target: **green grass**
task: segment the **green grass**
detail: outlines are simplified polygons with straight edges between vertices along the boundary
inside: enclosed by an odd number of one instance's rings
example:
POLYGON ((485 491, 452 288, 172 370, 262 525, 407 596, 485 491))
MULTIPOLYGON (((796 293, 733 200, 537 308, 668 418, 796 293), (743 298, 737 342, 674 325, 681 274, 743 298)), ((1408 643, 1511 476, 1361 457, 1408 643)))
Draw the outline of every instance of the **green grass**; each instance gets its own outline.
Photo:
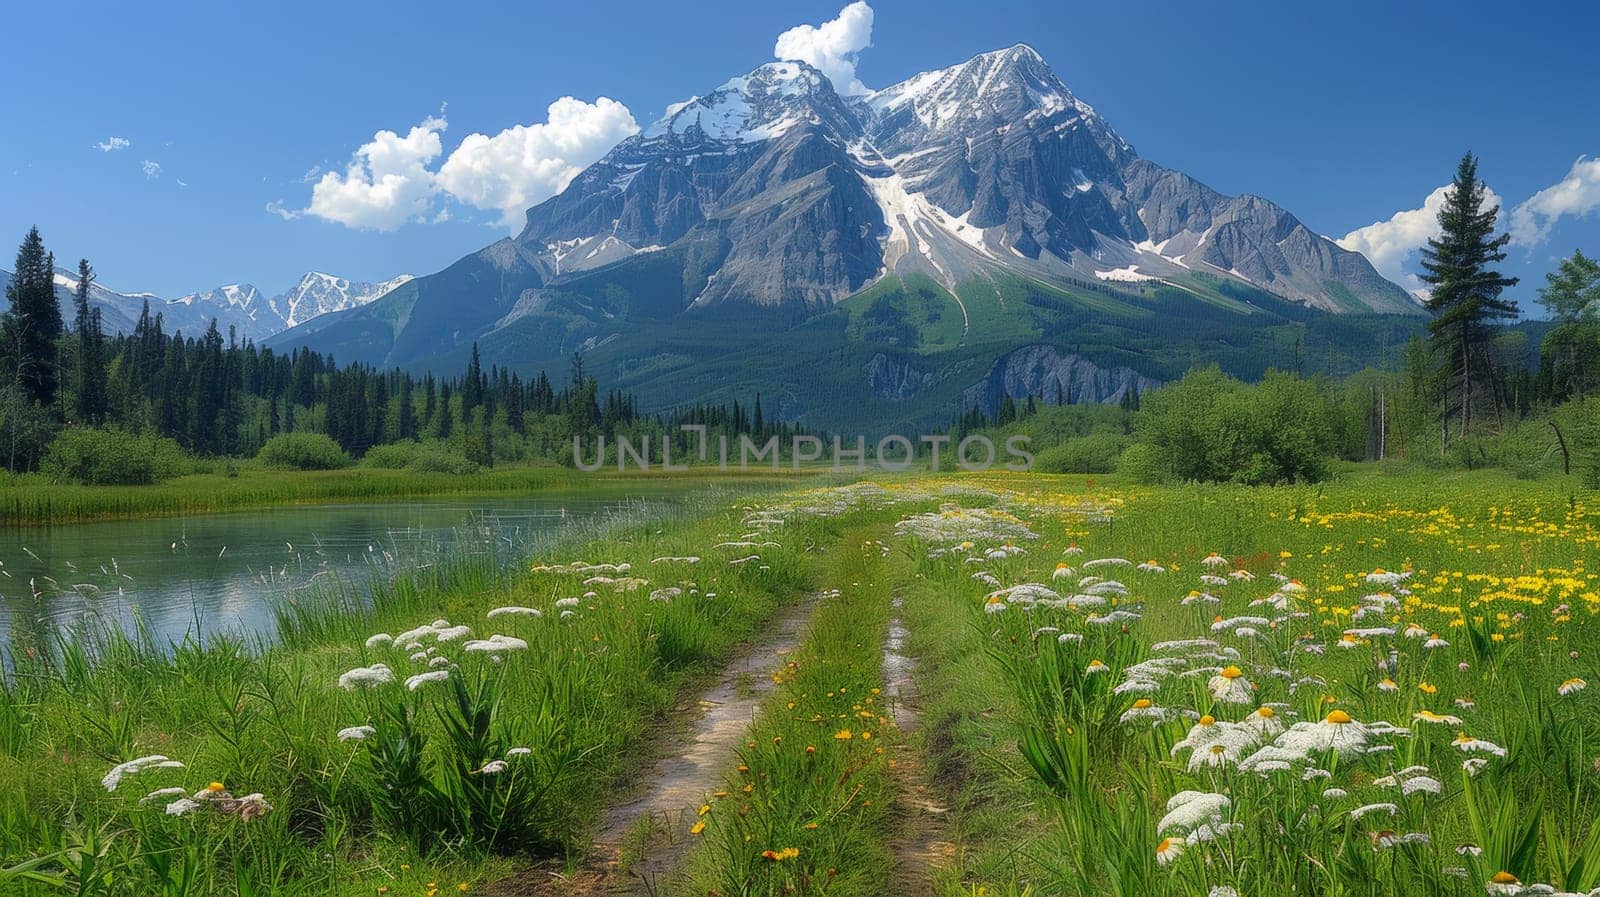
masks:
MULTIPOLYGON (((915 649, 921 654, 938 785, 953 795, 967 849, 942 892, 1016 894, 1204 895, 1224 884, 1244 893, 1372 894, 1383 893, 1480 894, 1497 872, 1582 893, 1600 884, 1600 783, 1590 766, 1600 732, 1593 689, 1560 696, 1556 687, 1573 677, 1595 681, 1600 533, 1571 480, 1518 481, 1497 473, 1397 477, 1355 468, 1324 486, 1268 489, 1193 487, 1131 490, 1088 488, 1082 478, 992 478, 1002 502, 1042 536, 1020 557, 964 565, 960 556, 930 557, 923 542, 893 577, 911 586, 905 601, 915 649), (1262 775, 1233 767, 1252 747, 1216 766, 1191 766, 1188 749, 1172 750, 1203 713, 1238 721, 1264 703, 1286 720, 1320 721, 1336 709, 1363 723, 1387 720, 1412 732, 1393 755, 1314 756, 1287 773, 1262 775), (974 568, 991 572, 1003 584, 1046 583, 1069 595, 1083 570, 1052 580, 1055 564, 1114 556, 1157 561, 1167 572, 1095 571, 1129 584, 1130 596, 1093 610, 984 610, 988 587, 971 579, 974 568), (1207 677, 1163 680, 1155 692, 1112 694, 1127 668, 1154 655, 1154 643, 1199 636, 1240 649, 1233 663, 1253 688, 1246 705, 1225 704, 1208 691, 1207 677), (1155 858, 1165 832, 1157 827, 1168 799, 1185 790, 1220 793, 1232 799, 1224 819, 1244 827, 1215 841, 1192 844, 1168 867, 1155 858), (1249 602, 1274 592, 1271 572, 1296 577, 1308 590, 1287 605, 1311 615, 1252 638, 1210 630, 1213 617, 1280 613, 1249 602), (1410 571, 1411 596, 1389 613, 1352 621, 1362 595, 1384 590, 1364 577, 1379 568, 1410 571), (1449 646, 1430 650, 1418 639, 1369 635, 1350 650, 1337 647, 1349 628, 1414 624, 1442 636, 1449 646), (1217 588, 1199 584, 1200 559, 1212 550, 1257 579, 1217 588), (1378 781, 1411 766, 1425 766, 1442 793, 1404 795, 1378 781), (1157 727, 1120 721, 1140 696, 1178 715, 1157 727), (1507 756, 1463 753, 1452 745, 1459 731, 1506 748, 1507 756), (1118 606, 1143 612, 1125 627, 1091 625, 1085 618, 1118 606), (1320 677, 1292 693, 1269 669, 1292 665, 1296 676, 1320 677), (1185 607, 1179 601, 1194 588, 1211 588, 1223 603, 1185 607), (1301 784, 1301 767, 1332 769, 1333 779, 1301 784), (1081 503, 1111 509, 1108 522, 1086 522, 1081 503), (1476 776, 1464 776, 1460 761, 1476 755, 1489 761, 1476 776), (1461 718, 1448 725, 1413 720, 1422 710, 1461 718), (1352 819, 1352 809, 1378 803, 1396 803, 1395 816, 1382 809, 1352 819), (1061 643, 1045 625, 1084 635, 1082 643, 1061 643), (1428 835, 1427 844, 1389 845, 1408 832, 1428 835), (1377 671, 1391 646, 1400 653, 1397 668, 1377 671), (1301 642, 1329 645, 1322 656, 1295 649, 1301 642), (1462 843, 1484 848, 1479 856, 1458 856, 1462 843), (1087 672, 1094 659, 1110 667, 1106 673, 1087 672), (1086 553, 1062 556, 1069 543, 1086 553)), ((971 527, 976 552, 1001 541, 971 527)))
MULTIPOLYGON (((740 522, 724 490, 713 490, 677 517, 638 521, 562 548, 552 560, 628 563, 653 583, 626 592, 585 573, 551 569, 504 573, 471 558, 403 577, 377 592, 370 605, 336 594, 283 613, 284 645, 260 651, 232 642, 166 647, 114 636, 62 643, 60 652, 20 654, 0 705, 0 869, 45 857, 39 870, 84 894, 372 894, 379 886, 422 895, 428 882, 481 884, 513 868, 512 857, 562 852, 581 844, 646 734, 689 688, 805 586, 797 549, 768 551, 765 569, 727 566, 730 549, 709 549, 740 522), (500 664, 461 650, 462 641, 436 643, 437 655, 452 658, 452 679, 469 685, 464 717, 447 681, 408 691, 398 680, 430 666, 406 660, 406 649, 364 644, 370 633, 408 630, 440 617, 471 626, 473 639, 497 632, 527 640, 528 650, 505 650, 500 664), (261 792, 274 809, 254 821, 208 807, 175 818, 162 812, 169 795, 141 806, 139 796, 165 786, 195 791, 213 780, 237 795, 261 792), (109 793, 98 781, 117 761, 159 753, 186 763, 186 769, 141 771, 109 793), (389 664, 398 681, 369 691, 340 689, 341 672, 378 662, 389 664), (493 783, 471 771, 517 744, 536 748, 493 783), (650 599, 654 587, 692 578, 700 591, 665 602, 650 599), (538 607, 544 617, 484 617, 487 609, 512 605, 538 607), (340 742, 334 732, 363 723, 380 731, 366 741, 340 742), (394 751, 420 745, 421 770, 412 775, 394 751), (705 555, 702 565, 650 564, 658 556, 705 555), (528 808, 501 821, 497 800, 528 808), (383 810, 390 794, 403 797, 400 818, 383 810), (565 619, 555 601, 578 597, 565 619)), ((0 877, 6 895, 58 893, 47 883, 0 877)))
POLYGON ((882 693, 882 647, 889 618, 882 541, 891 518, 878 511, 824 528, 830 549, 816 581, 828 588, 813 617, 805 643, 775 675, 779 686, 765 702, 723 789, 707 797, 685 881, 678 882, 674 894, 878 894, 888 878, 891 858, 887 849, 893 788, 885 748, 898 737, 886 714, 882 693))
MULTIPOLYGON (((590 474, 559 466, 502 467, 470 474, 435 473, 357 467, 330 471, 294 471, 266 469, 250 464, 238 466, 236 475, 205 473, 183 476, 150 486, 89 486, 51 483, 35 475, 11 477, 0 492, 0 526, 34 526, 106 519, 169 516, 339 501, 382 502, 429 496, 530 492, 630 482, 664 482, 689 478, 708 479, 703 473, 675 475, 655 471, 628 476, 610 472, 590 474)), ((770 471, 743 476, 750 481, 770 475, 770 471)), ((732 480, 741 476, 736 471, 725 478, 732 480)))
MULTIPOLYGON (((63 643, 53 656, 19 655, 0 701, 0 892, 111 894, 426 894, 428 883, 477 889, 531 862, 581 858, 605 809, 644 759, 659 756, 660 723, 786 603, 808 590, 829 589, 707 808, 674 893, 875 895, 891 887, 897 779, 880 749, 905 743, 883 710, 881 652, 893 594, 900 593, 923 704, 917 747, 960 850, 934 877, 938 894, 1207 896, 1223 885, 1243 893, 1480 895, 1498 872, 1580 893, 1600 885, 1600 688, 1557 694, 1574 677, 1600 684, 1600 526, 1574 479, 1517 480, 1496 471, 1439 474, 1352 465, 1327 484, 1290 487, 1128 487, 1112 479, 1014 474, 882 477, 883 490, 818 488, 774 496, 713 489, 667 518, 630 520, 553 549, 546 561, 630 562, 628 572, 539 567, 502 571, 471 557, 397 578, 366 601, 351 592, 284 609, 281 646, 161 646, 115 637, 63 643), (1178 745, 1199 727, 1240 723, 1265 704, 1283 724, 1326 722, 1334 710, 1367 725, 1387 720, 1411 735, 1370 734, 1396 749, 1334 756, 1314 748, 1282 774, 1239 770, 1254 744, 1202 765, 1178 745), (341 672, 382 661, 403 677, 434 666, 369 637, 442 618, 528 642, 496 661, 420 636, 452 665, 449 682, 341 690, 341 672), (1188 791, 1225 795, 1224 835, 1191 843, 1168 865, 1156 857, 1161 840, 1193 832, 1160 828, 1169 799, 1188 791), (138 797, 165 785, 191 793, 212 780, 238 794, 261 791, 274 809, 256 820, 208 806, 176 817, 138 797), (1136 663, 1175 653, 1156 644, 1201 636, 1236 654, 1180 661, 1200 674, 1158 678, 1153 692, 1115 693, 1136 663), (1088 573, 1124 582, 1129 594, 1078 607, 1039 605, 991 592, 1000 586, 1038 582, 1068 596, 1095 590, 1088 573), (157 752, 187 766, 138 772, 110 793, 98 781, 115 762, 157 752), (1339 648, 1347 629, 1414 624, 1448 645, 1373 632, 1339 648), (748 549, 710 547, 760 530, 762 565, 726 563, 748 549), (1202 584, 1209 552, 1254 577, 1202 584), (1232 704, 1208 680, 1235 665, 1246 697, 1232 704), (1140 696, 1171 714, 1158 725, 1123 720, 1140 696), (501 773, 477 772, 511 744, 535 749, 501 773), (1276 621, 1211 628, 1214 617, 1297 614, 1276 621), (1163 570, 1084 566, 1099 556, 1152 562, 1163 570), (1397 602, 1357 620, 1365 594, 1388 590, 1397 602), (1456 748, 1458 731, 1504 748, 1504 756, 1456 748), (1413 795, 1382 783, 1423 774, 1438 784, 1413 795), (490 607, 538 607, 543 617, 485 616, 490 607), (1402 585, 1366 582, 1377 568, 1409 572, 1402 585), (337 730, 374 724, 371 739, 340 743, 337 730), (1416 720, 1421 710, 1460 718, 1445 726, 1416 720), (1279 592, 1274 573, 1297 579, 1305 591, 1279 592), (1219 604, 1182 602, 1199 588, 1218 595, 1219 604), (1088 617, 1115 611, 1138 614, 1100 626, 1088 617), (664 602, 650 592, 671 583, 686 591, 664 602), (653 558, 702 555, 692 567, 653 558), (1461 767, 1467 757, 1488 761, 1472 776, 1461 767), (629 575, 651 583, 615 592, 629 575), (772 505, 782 525, 758 524, 772 505)), ((625 844, 630 854, 650 848, 643 830, 625 844)))

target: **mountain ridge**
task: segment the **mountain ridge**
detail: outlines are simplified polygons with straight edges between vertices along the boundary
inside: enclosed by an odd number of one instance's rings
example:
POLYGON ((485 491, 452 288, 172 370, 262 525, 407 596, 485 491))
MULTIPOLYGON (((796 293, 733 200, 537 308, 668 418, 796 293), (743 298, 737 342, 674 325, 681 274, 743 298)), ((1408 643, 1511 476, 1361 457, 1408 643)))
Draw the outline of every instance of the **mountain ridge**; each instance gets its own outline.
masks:
MULTIPOLYGON (((667 114, 581 172, 561 193, 528 209, 521 232, 395 289, 378 302, 330 314, 270 338, 269 345, 305 345, 377 365, 441 368, 475 341, 494 347, 487 360, 520 369, 547 366, 574 352, 598 352, 626 377, 692 356, 673 349, 674 334, 709 326, 740 340, 829 314, 877 284, 927 278, 963 323, 950 349, 983 346, 994 358, 1052 334, 1084 306, 1135 319, 1186 313, 1184 303, 1225 309, 1245 327, 1299 320, 1300 311, 1421 318, 1422 309, 1402 288, 1383 279, 1364 258, 1313 232, 1284 208, 1255 195, 1227 196, 1184 173, 1144 159, 1091 105, 1077 98, 1033 48, 1019 44, 916 75, 865 96, 842 98, 821 71, 799 61, 770 62, 668 108, 667 114), (641 326, 661 335, 654 343, 637 336, 641 326)), ((924 366, 889 391, 945 382, 924 366)))
MULTIPOLYGON (((90 305, 102 312, 102 325, 108 333, 132 333, 147 302, 152 315, 162 316, 164 330, 194 335, 204 331, 214 319, 224 333, 231 327, 242 338, 260 341, 321 315, 357 307, 377 299, 413 277, 404 274, 390 280, 372 283, 355 281, 322 272, 308 272, 289 290, 267 298, 253 285, 246 283, 227 284, 169 299, 147 292, 120 292, 93 281, 90 288, 90 305)), ((59 268, 53 277, 64 320, 73 321, 77 273, 59 268)), ((10 282, 10 272, 0 270, 0 289, 10 282)))

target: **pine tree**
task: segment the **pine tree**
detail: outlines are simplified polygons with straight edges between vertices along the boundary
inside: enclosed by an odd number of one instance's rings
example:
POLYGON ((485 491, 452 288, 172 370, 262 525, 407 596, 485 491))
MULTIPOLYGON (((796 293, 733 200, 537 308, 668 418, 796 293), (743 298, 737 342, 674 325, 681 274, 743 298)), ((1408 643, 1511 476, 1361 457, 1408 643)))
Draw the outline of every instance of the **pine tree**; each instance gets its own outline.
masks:
POLYGON ((76 412, 79 420, 90 425, 104 422, 107 408, 106 386, 107 378, 104 340, 100 309, 91 309, 88 301, 90 288, 95 276, 87 258, 79 262, 75 325, 78 347, 76 412))
POLYGON ((1002 399, 997 415, 996 424, 1000 426, 1004 426, 1016 421, 1017 417, 1017 407, 1015 401, 1009 394, 1005 394, 1002 399))
POLYGON ((1485 208, 1485 186, 1477 177, 1478 160, 1469 152, 1464 156, 1438 216, 1442 234, 1429 240, 1422 253, 1423 281, 1433 289, 1425 305, 1435 315, 1428 325, 1433 349, 1444 365, 1440 375, 1447 408, 1452 390, 1457 394, 1461 437, 1470 433, 1474 392, 1490 373, 1487 345, 1493 337, 1492 322, 1517 317, 1517 303, 1499 298, 1503 291, 1519 282, 1517 278, 1504 276, 1490 266, 1507 258, 1503 248, 1509 240, 1509 234, 1494 236, 1498 206, 1485 208))
POLYGON ((468 368, 463 377, 460 389, 463 421, 470 422, 473 410, 482 403, 484 389, 479 350, 476 342, 473 342, 468 368))
POLYGON ((54 288, 54 259, 45 249, 38 228, 30 229, 18 251, 11 283, 7 290, 10 306, 0 321, 0 350, 5 353, 8 371, 12 374, 25 400, 45 408, 51 408, 56 401, 59 385, 59 360, 57 339, 64 327, 54 288))
POLYGON ((398 439, 407 440, 415 438, 417 431, 417 426, 413 395, 413 383, 410 376, 402 375, 400 379, 396 427, 398 439))
POLYGON ((1600 263, 1578 251, 1562 261, 1557 270, 1546 275, 1547 284, 1539 290, 1539 300, 1549 311, 1556 325, 1546 337, 1542 349, 1543 360, 1553 389, 1559 397, 1574 395, 1581 397, 1593 387, 1592 382, 1600 371, 1600 263))

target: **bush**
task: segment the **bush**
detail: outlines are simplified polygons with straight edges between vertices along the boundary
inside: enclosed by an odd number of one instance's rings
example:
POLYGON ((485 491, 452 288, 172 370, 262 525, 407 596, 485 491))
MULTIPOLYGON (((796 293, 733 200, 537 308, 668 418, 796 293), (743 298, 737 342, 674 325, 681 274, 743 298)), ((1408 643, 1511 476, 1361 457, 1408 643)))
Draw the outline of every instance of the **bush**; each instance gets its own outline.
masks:
POLYGON ((418 445, 413 441, 409 440, 395 443, 375 446, 369 449, 360 461, 362 467, 377 469, 394 470, 404 469, 416 455, 418 445))
POLYGON ((48 446, 41 461, 41 471, 55 480, 90 485, 146 485, 187 472, 189 463, 181 448, 172 439, 146 434, 133 434, 113 428, 74 427, 63 430, 48 446))
POLYGON ((432 441, 418 443, 410 440, 371 448, 362 459, 361 466, 377 469, 398 470, 402 469, 423 473, 471 474, 479 471, 479 465, 465 457, 454 453, 442 442, 432 441))
POLYGON ((333 440, 324 434, 316 433, 285 433, 273 437, 264 444, 257 457, 266 467, 304 471, 341 469, 350 465, 350 458, 333 440))
POLYGON ((444 473, 461 475, 475 473, 479 470, 479 465, 464 457, 453 454, 438 446, 419 446, 407 466, 408 470, 424 473, 444 473))
POLYGON ((1326 406, 1312 383, 1273 371, 1258 385, 1245 385, 1213 368, 1189 373, 1175 384, 1149 394, 1135 420, 1135 439, 1153 452, 1138 459, 1148 473, 1176 481, 1232 482, 1254 485, 1325 479, 1334 448, 1326 406))
POLYGON ((1118 460, 1117 471, 1133 481, 1151 485, 1166 483, 1172 481, 1172 474, 1168 465, 1164 463, 1154 446, 1143 443, 1134 443, 1126 448, 1118 460))
POLYGON ((1050 473, 1067 473, 1100 474, 1109 473, 1116 469, 1119 458, 1126 446, 1127 439, 1118 433, 1100 432, 1068 440, 1039 452, 1034 470, 1050 473))

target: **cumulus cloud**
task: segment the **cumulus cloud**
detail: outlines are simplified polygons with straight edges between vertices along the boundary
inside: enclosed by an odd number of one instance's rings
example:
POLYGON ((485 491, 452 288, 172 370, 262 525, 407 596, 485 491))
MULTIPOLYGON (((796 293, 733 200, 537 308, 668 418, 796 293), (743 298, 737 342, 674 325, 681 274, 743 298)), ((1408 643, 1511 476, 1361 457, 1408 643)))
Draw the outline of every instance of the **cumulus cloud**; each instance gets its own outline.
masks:
POLYGON ((602 96, 592 103, 566 96, 549 105, 546 121, 510 127, 492 136, 473 132, 446 156, 442 136, 448 126, 443 114, 428 117, 403 136, 391 130, 377 131, 372 140, 358 148, 344 171, 324 171, 314 166, 301 180, 313 182, 311 202, 305 209, 290 209, 280 200, 266 204, 266 211, 287 221, 309 215, 360 229, 392 230, 409 221, 437 223, 450 220, 449 210, 438 205, 445 198, 498 213, 503 224, 515 230, 526 208, 560 192, 580 172, 621 140, 640 130, 626 105, 602 96))
POLYGON ((1539 191, 1512 210, 1509 229, 1514 244, 1531 248, 1547 240, 1556 222, 1565 216, 1582 216, 1600 209, 1600 159, 1580 156, 1565 177, 1557 183, 1539 191))
POLYGON ((778 35, 773 52, 776 59, 804 61, 819 69, 829 78, 837 92, 843 95, 858 95, 871 92, 856 76, 857 57, 860 51, 870 47, 874 12, 864 0, 856 0, 841 10, 837 17, 818 26, 803 23, 778 35))
POLYGON ((110 136, 106 141, 95 143, 94 147, 103 152, 111 152, 127 148, 131 146, 131 141, 126 138, 118 136, 110 136))
POLYGON ((406 221, 424 216, 432 204, 436 187, 433 173, 426 167, 442 153, 441 135, 448 125, 443 116, 429 116, 403 136, 389 130, 376 131, 372 140, 358 148, 344 172, 327 171, 314 183, 311 201, 305 213, 358 229, 393 230, 406 221))
MULTIPOLYGON (((1438 216, 1451 185, 1446 185, 1433 190, 1420 208, 1398 211, 1387 221, 1379 221, 1353 231, 1335 242, 1342 248, 1364 254, 1381 276, 1401 285, 1419 298, 1427 296, 1428 288, 1413 271, 1407 270, 1410 263, 1427 241, 1440 234, 1438 216)), ((1495 208, 1501 205, 1501 198, 1485 187, 1485 204, 1495 208)))
POLYGON ((514 231, 521 223, 525 209, 563 190, 575 176, 625 138, 640 130, 627 106, 604 96, 590 103, 565 95, 548 106, 546 122, 512 126, 492 136, 479 133, 469 134, 443 164, 436 175, 439 187, 456 199, 478 208, 499 211, 502 223, 514 231))
POLYGON ((141 168, 146 179, 154 180, 160 177, 161 171, 161 166, 158 162, 150 160, 143 160, 141 163, 141 168))

